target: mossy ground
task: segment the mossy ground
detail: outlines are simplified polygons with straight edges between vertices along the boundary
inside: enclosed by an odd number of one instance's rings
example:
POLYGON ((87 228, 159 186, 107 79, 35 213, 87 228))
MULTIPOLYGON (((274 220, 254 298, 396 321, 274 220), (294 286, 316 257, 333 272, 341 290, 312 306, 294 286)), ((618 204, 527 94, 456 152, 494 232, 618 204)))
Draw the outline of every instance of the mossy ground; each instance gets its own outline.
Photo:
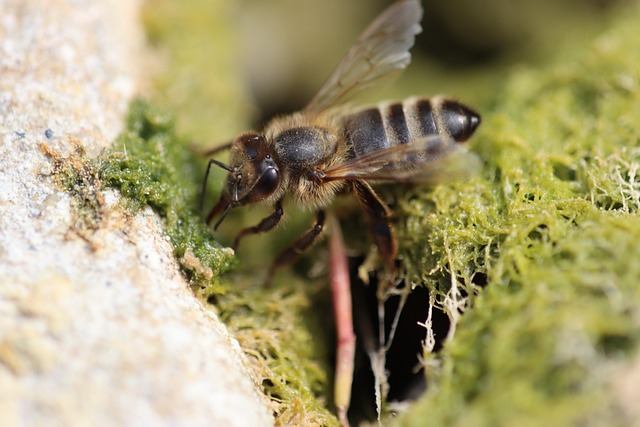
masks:
MULTIPOLYGON (((429 286, 454 322, 455 332, 439 355, 424 354, 430 391, 398 422, 402 425, 625 425, 624 414, 612 391, 613 375, 624 375, 625 363, 637 350, 640 333, 640 262, 639 181, 637 173, 640 161, 640 42, 636 29, 640 16, 639 7, 628 4, 605 33, 589 43, 578 44, 543 69, 523 69, 512 73, 482 111, 484 122, 472 148, 486 161, 482 173, 470 181, 430 190, 412 189, 402 194, 396 205, 403 268, 412 284, 429 286), (459 293, 451 293, 451 282, 459 287, 459 293)), ((264 289, 250 273, 219 276, 233 265, 231 254, 214 242, 199 213, 196 201, 205 164, 174 133, 172 119, 145 103, 133 104, 127 130, 99 163, 101 182, 120 189, 134 207, 149 204, 167 220, 167 231, 181 259, 189 248, 206 271, 185 263, 192 282, 237 337, 261 379, 266 393, 274 397, 274 411, 282 425, 329 425, 337 423, 328 409, 327 372, 322 361, 327 352, 320 329, 309 314, 318 299, 328 298, 321 280, 311 282, 286 272, 272 289, 264 289)), ((221 51, 211 53, 225 62, 216 69, 212 92, 227 100, 240 96, 235 89, 225 93, 221 87, 239 88, 236 73, 229 61, 228 22, 215 26, 221 51)), ((225 108, 214 102, 209 119, 235 128, 247 123, 228 118, 242 107, 225 108)), ((171 29, 163 28, 162 20, 149 19, 155 40, 170 38, 171 29)), ((168 49, 190 58, 198 43, 184 42, 168 49)), ((200 119, 185 125, 190 136, 208 119, 200 119)))
POLYGON ((640 344, 640 244, 639 198, 640 138, 640 40, 637 36, 640 8, 628 5, 615 21, 615 26, 546 68, 515 71, 497 97, 473 146, 486 162, 482 175, 468 182, 421 193, 400 203, 403 263, 413 282, 432 284, 443 305, 451 302, 450 286, 440 286, 453 276, 464 290, 458 297, 474 297, 456 326, 456 334, 437 357, 426 355, 430 390, 398 423, 405 426, 445 426, 628 425, 623 406, 612 389, 640 344))

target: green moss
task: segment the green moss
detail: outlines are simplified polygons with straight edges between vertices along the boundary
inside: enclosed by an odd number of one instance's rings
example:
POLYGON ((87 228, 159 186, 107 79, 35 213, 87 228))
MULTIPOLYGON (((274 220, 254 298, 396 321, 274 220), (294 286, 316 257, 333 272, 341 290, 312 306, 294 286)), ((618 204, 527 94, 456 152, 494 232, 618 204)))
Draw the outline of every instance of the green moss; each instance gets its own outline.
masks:
POLYGON ((321 281, 310 282, 286 273, 273 288, 266 288, 253 277, 247 277, 246 273, 234 277, 234 289, 215 301, 221 319, 231 330, 245 352, 255 374, 261 382, 265 394, 273 400, 274 411, 278 425, 306 425, 335 426, 339 425, 334 415, 328 409, 327 400, 331 399, 327 375, 329 368, 320 361, 327 360, 327 336, 326 325, 319 323, 317 316, 310 316, 314 306, 327 304, 326 285, 321 281))
POLYGON ((419 193, 399 205, 402 263, 411 281, 432 287, 456 323, 456 332, 439 356, 425 354, 430 391, 398 423, 405 426, 499 425, 626 425, 612 389, 612 373, 639 350, 640 324, 638 320, 640 265, 639 179, 637 173, 640 161, 640 39, 636 35, 640 11, 636 5, 628 7, 612 28, 585 47, 567 52, 558 63, 539 70, 523 69, 512 74, 489 111, 473 149, 486 161, 482 175, 468 182, 419 193), (464 290, 456 295, 451 293, 451 274, 464 290), (465 315, 458 319, 455 309, 465 309, 465 315))
POLYGON ((234 267, 235 261, 232 251, 214 240, 199 211, 197 203, 206 160, 199 156, 175 135, 173 120, 169 114, 139 99, 131 104, 125 129, 111 147, 95 159, 88 158, 79 142, 71 140, 71 151, 64 156, 55 149, 43 144, 39 147, 53 162, 53 174, 57 184, 71 194, 74 207, 74 220, 70 231, 91 242, 93 233, 101 227, 105 227, 106 210, 104 198, 100 191, 106 187, 117 188, 124 197, 123 203, 130 212, 135 212, 148 205, 164 220, 165 230, 185 273, 196 290, 203 295, 225 293, 225 287, 220 284, 218 276, 234 267))
POLYGON ((140 100, 132 103, 127 119, 126 129, 119 137, 110 150, 98 158, 96 165, 102 185, 119 189, 126 198, 127 207, 135 211, 146 205, 151 206, 165 221, 166 232, 183 267, 192 284, 206 294, 225 291, 218 282, 218 276, 232 267, 234 260, 231 250, 223 247, 213 239, 198 210, 199 182, 201 182, 205 160, 199 157, 175 136, 173 120, 170 115, 140 100))
POLYGON ((97 172, 92 162, 87 161, 85 150, 77 140, 70 139, 70 152, 65 156, 47 144, 40 143, 40 150, 53 162, 52 174, 57 185, 70 193, 73 219, 69 231, 90 242, 94 232, 104 225, 105 214, 104 199, 99 191, 100 183, 97 172))

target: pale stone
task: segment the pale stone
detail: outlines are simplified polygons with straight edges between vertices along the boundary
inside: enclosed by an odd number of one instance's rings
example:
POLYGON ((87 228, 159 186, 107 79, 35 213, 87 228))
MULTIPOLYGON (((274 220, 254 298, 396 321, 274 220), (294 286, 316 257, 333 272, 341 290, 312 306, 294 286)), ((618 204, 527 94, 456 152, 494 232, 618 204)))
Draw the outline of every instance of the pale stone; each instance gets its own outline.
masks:
POLYGON ((139 65, 142 36, 138 15, 139 2, 112 0, 0 0, 0 257, 0 425, 5 426, 92 426, 164 426, 250 426, 273 425, 272 417, 245 368, 239 348, 216 318, 193 297, 163 232, 160 219, 148 208, 134 217, 118 208, 118 192, 100 192, 105 208, 98 229, 85 234, 74 232, 73 198, 55 185, 51 160, 41 152, 40 143, 68 156, 76 143, 94 156, 120 132, 128 103, 140 86, 134 71, 139 65))

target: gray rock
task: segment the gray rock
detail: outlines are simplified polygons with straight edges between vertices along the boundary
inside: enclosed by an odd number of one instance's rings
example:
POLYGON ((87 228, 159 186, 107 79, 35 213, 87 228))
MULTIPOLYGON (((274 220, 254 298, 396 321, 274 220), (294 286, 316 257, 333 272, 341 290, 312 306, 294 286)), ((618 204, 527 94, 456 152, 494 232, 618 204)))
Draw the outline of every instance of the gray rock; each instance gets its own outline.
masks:
POLYGON ((110 190, 99 194, 106 206, 103 219, 89 237, 74 231, 73 198, 55 185, 51 160, 42 153, 45 146, 68 157, 78 144, 94 156, 119 133, 128 102, 139 87, 135 74, 142 40, 138 17, 138 3, 113 0, 55 0, 44 5, 36 0, 8 0, 0 2, 0 244, 0 418, 3 426, 137 425, 208 426, 257 426, 274 424, 268 410, 244 366, 237 342, 228 336, 224 326, 195 299, 179 270, 158 218, 150 209, 131 217, 118 207, 119 194, 110 190))

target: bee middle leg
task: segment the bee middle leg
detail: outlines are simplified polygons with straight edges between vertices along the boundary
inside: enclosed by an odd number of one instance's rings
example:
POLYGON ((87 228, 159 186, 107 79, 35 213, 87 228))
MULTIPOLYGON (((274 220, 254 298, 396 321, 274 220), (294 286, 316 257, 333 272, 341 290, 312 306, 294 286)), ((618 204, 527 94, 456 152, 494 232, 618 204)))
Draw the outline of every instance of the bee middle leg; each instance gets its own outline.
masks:
POLYGON ((318 210, 316 217, 316 222, 313 227, 308 230, 292 244, 281 252, 272 263, 267 276, 266 283, 268 287, 271 283, 272 278, 277 268, 295 262, 315 241, 322 232, 324 228, 325 216, 325 212, 322 210, 318 210))
POLYGON ((275 227, 278 224, 284 213, 282 206, 282 201, 278 200, 275 205, 275 209, 273 213, 263 219, 255 226, 249 227, 244 229, 239 232, 235 239, 232 247, 235 251, 239 244, 241 238, 248 235, 255 234, 268 231, 275 227))

